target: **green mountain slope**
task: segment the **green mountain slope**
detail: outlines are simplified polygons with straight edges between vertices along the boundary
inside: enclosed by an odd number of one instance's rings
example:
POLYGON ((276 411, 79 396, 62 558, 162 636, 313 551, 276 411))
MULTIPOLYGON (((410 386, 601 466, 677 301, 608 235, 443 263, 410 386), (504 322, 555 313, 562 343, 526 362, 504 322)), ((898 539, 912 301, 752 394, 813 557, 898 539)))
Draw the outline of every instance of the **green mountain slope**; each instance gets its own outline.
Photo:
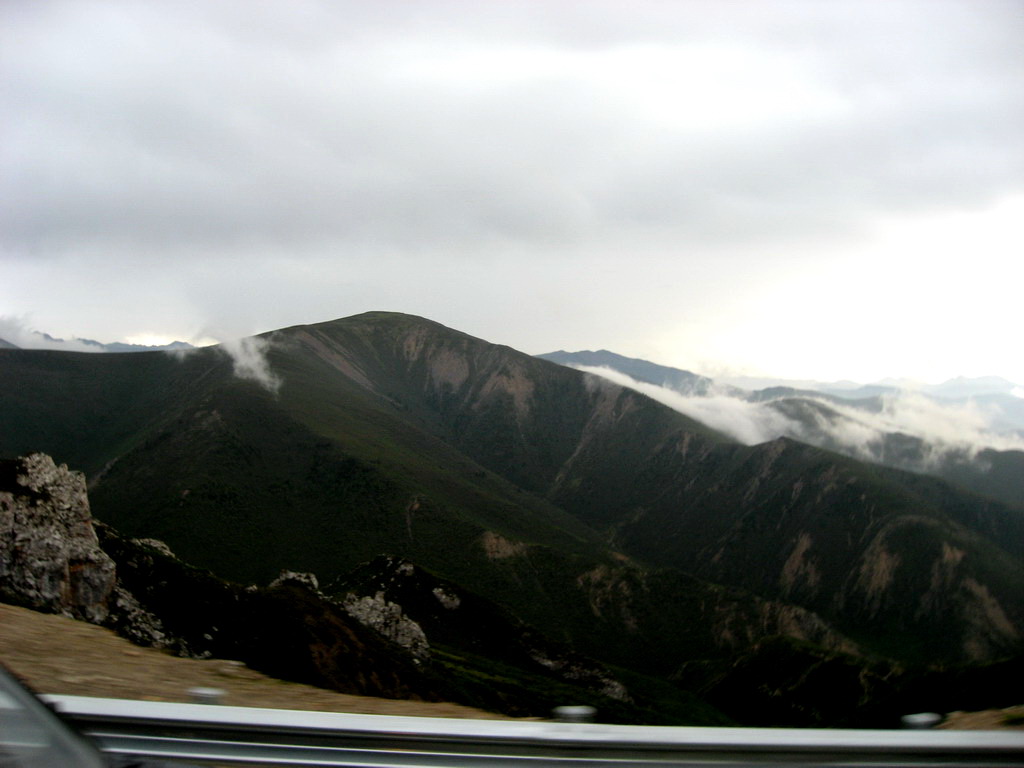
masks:
POLYGON ((267 362, 282 384, 275 393, 234 375, 230 358, 216 348, 176 357, 157 352, 109 356, 0 349, 0 453, 42 450, 89 472, 94 513, 130 536, 163 537, 183 559, 239 581, 266 581, 283 568, 315 572, 328 581, 383 552, 408 559, 503 606, 558 641, 569 641, 591 656, 650 673, 668 674, 689 658, 725 657, 774 634, 857 653, 878 653, 921 663, 993 658, 1020 650, 1024 625, 1021 514, 1011 509, 905 473, 889 472, 790 441, 745 448, 640 394, 406 314, 372 313, 265 334, 267 362))
MULTIPOLYGON (((659 566, 683 568, 706 579, 748 589, 762 596, 799 604, 832 621, 841 630, 887 655, 907 659, 986 659, 1012 652, 1020 645, 1022 620, 1024 516, 1018 510, 960 492, 934 479, 867 465, 783 438, 757 447, 723 446, 696 458, 669 444, 651 461, 632 487, 613 502, 619 514, 608 530, 622 551, 640 554, 659 566)), ((577 499, 564 498, 563 507, 576 510, 577 499)), ((585 500, 578 509, 587 514, 594 505, 585 500)))
MULTIPOLYGON (((687 397, 724 396, 759 405, 759 414, 770 423, 779 423, 774 436, 785 436, 857 459, 899 469, 930 475, 1011 506, 1024 508, 1024 451, 981 449, 965 440, 959 444, 942 439, 937 442, 906 433, 871 417, 887 410, 886 398, 901 398, 900 389, 878 386, 862 387, 857 390, 817 391, 780 386, 751 391, 716 384, 710 379, 686 371, 604 351, 552 352, 538 357, 568 366, 597 366, 623 373, 637 381, 669 389, 687 397)), ((1013 387, 1011 383, 994 378, 948 382, 932 389, 933 408, 979 408, 993 419, 994 429, 1005 431, 1019 425, 1024 401, 1006 392, 985 394, 957 401, 943 398, 969 394, 973 387, 1013 387)))

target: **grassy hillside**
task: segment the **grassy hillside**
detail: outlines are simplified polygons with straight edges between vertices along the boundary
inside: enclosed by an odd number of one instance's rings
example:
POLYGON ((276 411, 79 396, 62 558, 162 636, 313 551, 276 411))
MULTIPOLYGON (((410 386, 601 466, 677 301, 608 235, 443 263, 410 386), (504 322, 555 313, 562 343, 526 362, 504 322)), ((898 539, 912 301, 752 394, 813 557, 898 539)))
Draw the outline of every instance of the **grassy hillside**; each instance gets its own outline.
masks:
POLYGON ((3 420, 0 432, 0 452, 8 456, 21 455, 40 449, 94 477, 106 464, 139 444, 158 425, 172 418, 179 409, 194 400, 215 381, 222 381, 231 376, 231 363, 225 356, 203 349, 181 360, 160 352, 122 355, 7 349, 0 349, 0 410, 3 420))
POLYGON ((267 360, 282 384, 276 393, 234 376, 230 359, 216 349, 199 350, 180 359, 161 353, 105 355, 0 350, 0 451, 9 455, 37 448, 90 474, 94 514, 130 535, 164 538, 183 559, 238 581, 266 582, 282 568, 316 572, 325 582, 382 553, 403 556, 496 602, 549 635, 619 666, 665 676, 690 658, 725 658, 773 634, 857 654, 882 654, 923 663, 995 658, 1020 648, 1024 626, 1024 572, 1020 513, 931 480, 874 467, 787 440, 746 448, 635 392, 411 316, 370 312, 351 318, 267 333, 267 360))

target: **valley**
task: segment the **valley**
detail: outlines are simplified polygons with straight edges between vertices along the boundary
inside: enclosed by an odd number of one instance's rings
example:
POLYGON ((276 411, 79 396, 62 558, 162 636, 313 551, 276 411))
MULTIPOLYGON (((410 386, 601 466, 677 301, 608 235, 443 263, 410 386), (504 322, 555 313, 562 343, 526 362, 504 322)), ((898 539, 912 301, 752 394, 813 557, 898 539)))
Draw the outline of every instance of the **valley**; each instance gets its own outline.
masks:
POLYGON ((1011 382, 993 376, 976 380, 954 379, 938 385, 908 389, 879 385, 852 388, 821 384, 817 390, 780 384, 759 389, 744 389, 690 372, 602 351, 544 353, 538 357, 597 375, 641 392, 678 411, 715 427, 742 443, 752 445, 786 437, 863 461, 936 477, 968 490, 1019 507, 1024 505, 1024 402, 1011 382))
MULTIPOLYGON (((881 725, 929 700, 947 679, 979 706, 1010 706, 1024 644, 1024 510, 938 479, 864 462, 787 438, 749 446, 629 388, 468 336, 422 318, 394 313, 367 314, 264 334, 266 364, 280 385, 267 389, 218 348, 111 355, 0 348, 0 455, 11 458, 40 450, 87 475, 92 514, 112 530, 106 547, 135 538, 164 540, 180 561, 238 585, 268 584, 283 570, 315 573, 327 598, 372 599, 379 593, 422 626, 440 666, 463 681, 462 701, 477 704, 497 668, 510 683, 508 697, 489 706, 534 716, 566 692, 550 681, 551 669, 587 668, 572 685, 580 696, 591 679, 611 714, 617 683, 632 702, 615 717, 639 722, 659 711, 678 722, 734 721, 748 724, 881 725), (482 603, 453 634, 424 611, 435 588, 482 603), (386 563, 407 563, 430 585, 425 593, 398 586, 386 563), (498 636, 536 639, 517 647, 483 639, 498 625, 498 636), (807 681, 808 668, 821 669, 842 685, 807 681), (807 705, 824 688, 829 706, 807 705), (758 679, 766 663, 778 673, 777 679, 758 679)), ((144 594, 152 574, 139 570, 133 592, 144 594)), ((411 661, 397 652, 396 680, 411 661)), ((131 554, 117 568, 129 579, 131 554)))

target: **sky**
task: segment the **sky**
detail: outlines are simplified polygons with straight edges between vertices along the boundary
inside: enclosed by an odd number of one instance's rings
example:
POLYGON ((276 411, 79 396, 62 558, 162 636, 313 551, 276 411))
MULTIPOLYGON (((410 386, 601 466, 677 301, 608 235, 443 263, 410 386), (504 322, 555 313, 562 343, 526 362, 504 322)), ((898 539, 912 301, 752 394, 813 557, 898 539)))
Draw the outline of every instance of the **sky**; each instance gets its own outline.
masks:
POLYGON ((268 330, 377 310, 409 312, 529 353, 601 348, 717 377, 744 374, 820 380, 904 378, 935 382, 958 375, 998 375, 1024 383, 1020 292, 1024 279, 1024 5, 1020 0, 622 1, 156 0, 119 2, 8 0, 0 4, 0 318, 5 326, 110 342, 225 341, 268 330))

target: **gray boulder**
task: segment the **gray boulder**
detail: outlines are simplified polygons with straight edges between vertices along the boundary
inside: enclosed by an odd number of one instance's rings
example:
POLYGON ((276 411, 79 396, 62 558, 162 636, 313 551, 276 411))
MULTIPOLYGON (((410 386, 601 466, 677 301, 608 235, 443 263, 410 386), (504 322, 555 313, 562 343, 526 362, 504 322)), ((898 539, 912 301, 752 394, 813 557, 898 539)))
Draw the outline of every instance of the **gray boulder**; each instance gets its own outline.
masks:
POLYGON ((13 460, 0 460, 0 599, 42 611, 64 615, 99 624, 107 619, 115 586, 115 563, 100 547, 92 523, 84 474, 59 466, 46 454, 35 453, 13 460))

